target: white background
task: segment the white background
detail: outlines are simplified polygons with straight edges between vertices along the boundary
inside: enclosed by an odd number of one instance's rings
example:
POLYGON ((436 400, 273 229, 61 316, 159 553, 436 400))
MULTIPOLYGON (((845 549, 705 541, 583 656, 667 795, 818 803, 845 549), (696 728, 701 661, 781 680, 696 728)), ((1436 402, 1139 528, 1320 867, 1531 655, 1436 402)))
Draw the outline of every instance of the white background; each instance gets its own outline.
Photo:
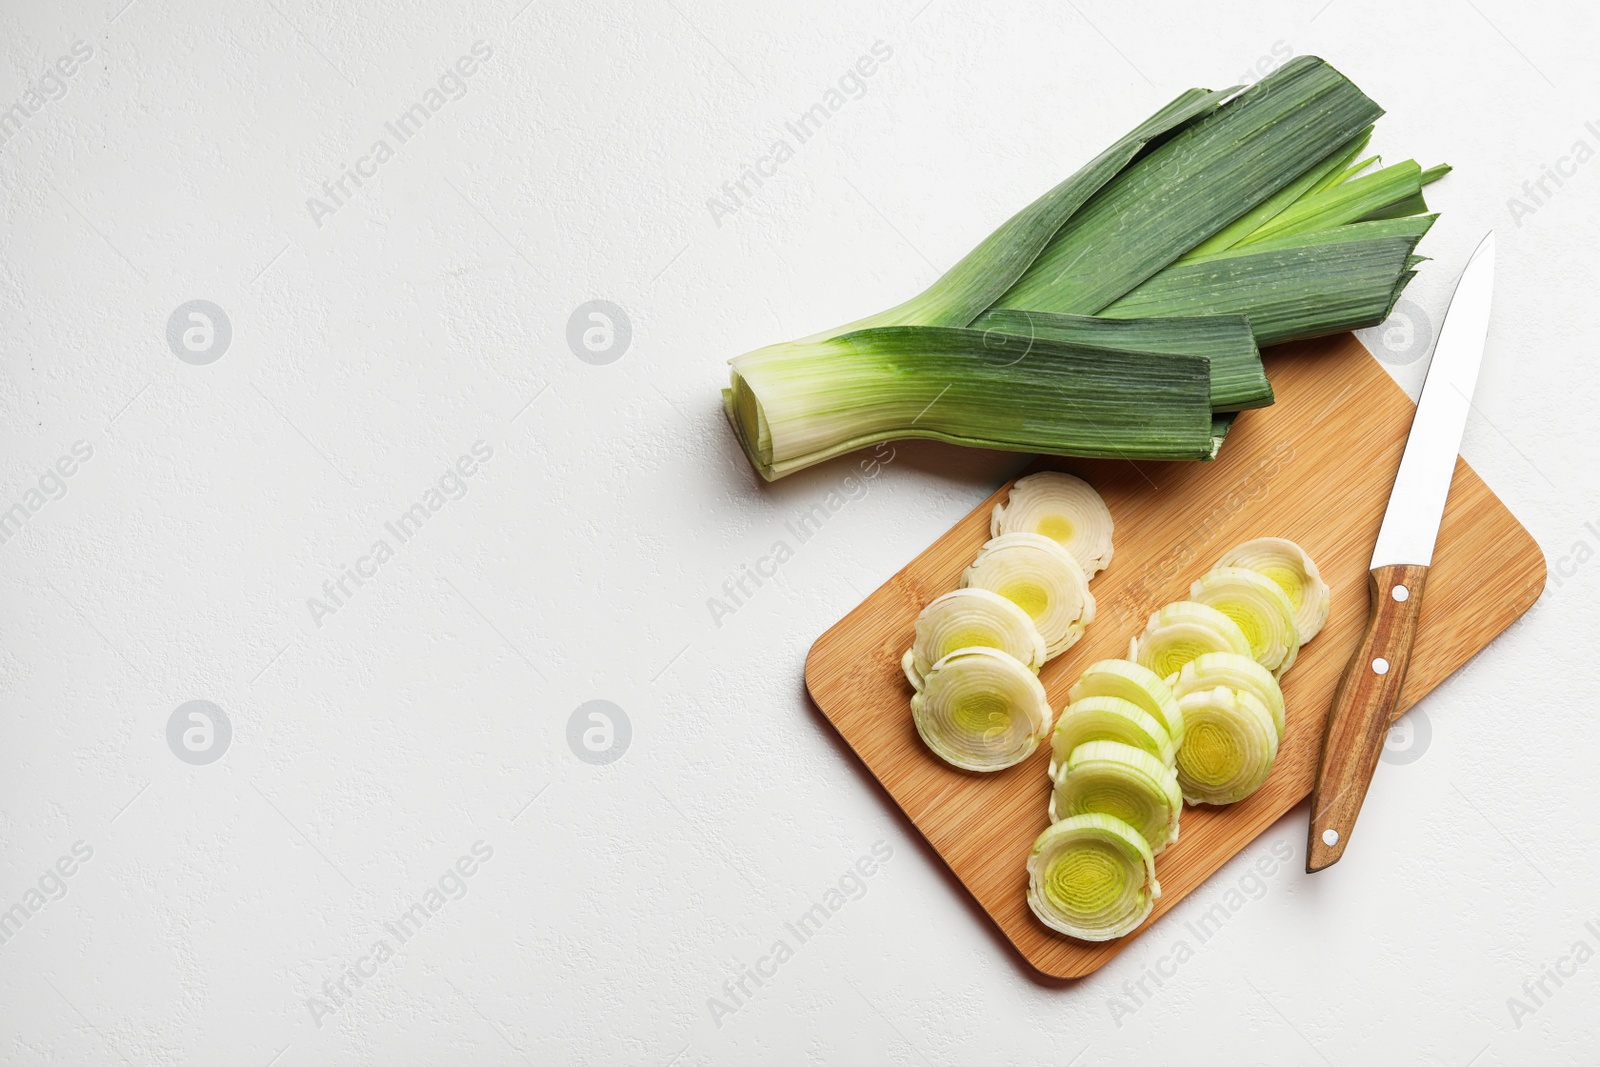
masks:
MULTIPOLYGON (((1593 808, 1597 617, 1600 473, 1595 469, 1597 162, 1531 201, 1522 188, 1583 140, 1600 149, 1599 25, 1589 5, 1475 0, 1190 4, 780 3, 691 0, 392 3, 5 0, 0 109, 82 40, 94 53, 0 148, 1 510, 19 502, 78 440, 94 453, 0 550, 0 909, 23 902, 77 841, 94 852, 0 948, 0 1062, 82 1064, 1406 1063, 1454 1065, 1595 1063, 1600 960, 1590 960, 1515 1017, 1507 1002, 1581 940, 1600 952, 1593 808), (1418 320, 1437 322, 1458 267, 1487 227, 1499 232, 1499 280, 1488 357, 1462 450, 1563 572, 1525 619, 1421 705, 1432 738, 1380 767, 1358 842, 1332 872, 1303 876, 1304 810, 1284 820, 1102 972, 1072 986, 1037 983, 811 708, 800 675, 812 639, 1020 465, 1017 457, 903 445, 885 470, 719 627, 706 604, 852 468, 835 463, 766 487, 753 477, 722 422, 717 396, 728 356, 875 311, 921 288, 1000 221, 1186 87, 1237 82, 1277 52, 1326 56, 1389 110, 1375 143, 1389 157, 1457 167, 1429 196, 1444 215, 1421 249, 1435 258, 1410 291, 1418 320), (854 98, 720 226, 706 205, 878 40, 894 52, 854 98), (306 206, 479 40, 493 51, 452 100, 320 226, 306 206), (726 1018, 707 1005, 880 840, 893 853, 852 900, 726 1018), (478 840, 494 853, 410 941, 327 1014, 308 1007, 478 840), (215 302, 231 322, 232 344, 209 366, 180 361, 166 340, 169 315, 191 298, 215 302), (593 298, 625 309, 632 343, 608 366, 581 362, 565 340, 569 315, 593 298), (168 718, 196 698, 221 707, 234 732, 223 759, 194 767, 168 748, 168 718), (568 717, 594 698, 616 703, 633 730, 622 758, 595 766, 568 747, 568 717), (384 531, 479 440, 494 454, 406 545, 384 531), (1185 928, 1280 843, 1294 856, 1203 946, 1185 928), (318 626, 306 602, 383 536, 396 555, 318 626), (1124 989, 1183 942, 1195 951, 1132 1013, 1124 989)), ((1424 363, 1392 367, 1414 392, 1424 363)))

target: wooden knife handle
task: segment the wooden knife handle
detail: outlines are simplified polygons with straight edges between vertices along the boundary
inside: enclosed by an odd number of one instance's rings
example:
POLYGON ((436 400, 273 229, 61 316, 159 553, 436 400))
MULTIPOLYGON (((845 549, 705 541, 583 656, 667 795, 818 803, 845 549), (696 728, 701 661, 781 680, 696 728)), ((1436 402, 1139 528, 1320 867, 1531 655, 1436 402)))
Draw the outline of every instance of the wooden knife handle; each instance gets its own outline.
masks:
POLYGON ((1370 614, 1366 630, 1341 679, 1327 718, 1318 773, 1312 796, 1310 828, 1307 851, 1307 872, 1318 872, 1339 860, 1346 848, 1377 763, 1401 693, 1414 642, 1428 567, 1420 565, 1389 565, 1370 571, 1370 614))

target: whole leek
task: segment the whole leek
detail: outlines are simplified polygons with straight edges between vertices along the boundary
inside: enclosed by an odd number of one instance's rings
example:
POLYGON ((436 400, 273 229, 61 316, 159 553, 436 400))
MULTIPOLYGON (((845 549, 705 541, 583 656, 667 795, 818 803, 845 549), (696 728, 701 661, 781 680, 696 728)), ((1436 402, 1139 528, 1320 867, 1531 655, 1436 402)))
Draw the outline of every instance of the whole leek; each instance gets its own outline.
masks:
POLYGON ((879 440, 918 436, 980 447, 1086 456, 1207 460, 1216 454, 1236 411, 1272 402, 1257 346, 1376 324, 1384 319, 1415 271, 1415 246, 1432 222, 1420 190, 1449 168, 1423 170, 1410 160, 1366 175, 1359 156, 1382 109, 1320 58, 1300 56, 1245 90, 1187 91, 1000 227, 924 292, 886 311, 798 341, 767 347, 734 360, 723 407, 751 463, 769 481, 879 440), (1177 328, 1159 320, 1190 320, 1177 328))

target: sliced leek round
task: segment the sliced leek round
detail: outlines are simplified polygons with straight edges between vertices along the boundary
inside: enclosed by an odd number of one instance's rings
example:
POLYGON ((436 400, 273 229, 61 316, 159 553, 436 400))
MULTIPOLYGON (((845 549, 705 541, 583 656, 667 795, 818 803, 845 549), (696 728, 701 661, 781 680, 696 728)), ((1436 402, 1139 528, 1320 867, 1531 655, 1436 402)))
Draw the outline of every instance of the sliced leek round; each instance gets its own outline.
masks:
POLYGON ((1211 690, 1221 686, 1255 696, 1267 709, 1273 721, 1278 739, 1282 740, 1285 730, 1285 700, 1277 678, 1252 658, 1232 653, 1208 653, 1185 665, 1174 684, 1173 690, 1180 698, 1190 693, 1211 690))
POLYGON ((1276 759, 1279 738, 1271 714, 1256 696, 1218 685, 1215 689, 1197 691, 1180 698, 1187 726, 1186 738, 1178 753, 1176 771, 1183 797, 1191 803, 1231 804, 1251 795, 1268 777, 1276 759))
POLYGON ((1077 748, 1089 742, 1102 741, 1118 742, 1144 752, 1166 766, 1172 766, 1177 750, 1166 730, 1155 718, 1132 703, 1117 697, 1087 697, 1069 704, 1059 717, 1052 735, 1052 758, 1049 770, 1052 779, 1077 748))
POLYGON ((1261 538, 1239 545, 1225 553, 1216 566, 1240 566, 1256 571, 1273 580, 1284 590, 1294 608, 1299 640, 1301 645, 1316 636, 1326 622, 1331 604, 1331 594, 1314 561, 1297 543, 1283 538, 1261 538))
POLYGON ((1177 840, 1183 800, 1175 771, 1145 751, 1115 741, 1091 741, 1076 748, 1056 775, 1048 812, 1052 822, 1092 813, 1111 815, 1132 827, 1143 836, 1153 856, 1169 844, 1177 840))
POLYGON ((929 749, 953 766, 972 771, 997 771, 1014 765, 1026 758, 1049 733, 1052 713, 1044 688, 1033 672, 1009 654, 987 646, 956 650, 934 663, 924 678, 924 686, 910 700, 915 727, 929 749))
MULTIPOLYGON (((1143 633, 1131 642, 1129 658, 1167 680, 1178 674, 1185 664, 1208 652, 1225 651, 1246 655, 1252 653, 1248 639, 1237 623, 1215 607, 1190 601, 1180 601, 1166 606, 1151 616, 1143 633)), ((1189 723, 1185 714, 1186 737, 1189 723)))
POLYGON ((1073 703, 1095 696, 1115 697, 1132 703, 1156 719, 1166 730, 1174 746, 1181 745, 1184 732, 1184 722, 1175 694, 1169 685, 1153 671, 1130 660, 1103 660, 1088 666, 1069 693, 1069 701, 1073 703))
POLYGON ((1110 563, 1113 553, 1113 519, 1101 496, 1084 480, 1063 472, 1043 471, 1020 478, 1014 484, 1005 503, 994 506, 991 522, 991 537, 1016 532, 1034 533, 1056 540, 1074 556, 1090 580, 1110 563))
POLYGON ((986 589, 1013 601, 1029 615, 1046 643, 1046 658, 1054 658, 1078 640, 1095 614, 1095 604, 1083 569, 1066 549, 1050 538, 1031 533, 1012 533, 989 539, 962 576, 961 587, 986 589))
POLYGON ((1271 578, 1248 568, 1220 565, 1191 585, 1190 600, 1214 607, 1236 622, 1250 643, 1250 653, 1257 662, 1270 671, 1283 669, 1297 652, 1299 641, 1294 608, 1284 590, 1271 578))
POLYGON ((1030 908, 1042 923, 1059 932, 1089 941, 1111 940, 1133 930, 1149 916, 1160 893, 1150 846, 1137 830, 1113 816, 1095 813, 1075 816, 1050 825, 1035 842, 1028 863, 1030 908))
POLYGON ((1008 653, 1035 673, 1045 660, 1045 644, 1030 617, 1012 601, 986 589, 968 588, 951 591, 930 602, 916 619, 914 643, 902 658, 902 668, 914 687, 920 689, 931 665, 955 650, 972 647, 993 647, 1008 653))

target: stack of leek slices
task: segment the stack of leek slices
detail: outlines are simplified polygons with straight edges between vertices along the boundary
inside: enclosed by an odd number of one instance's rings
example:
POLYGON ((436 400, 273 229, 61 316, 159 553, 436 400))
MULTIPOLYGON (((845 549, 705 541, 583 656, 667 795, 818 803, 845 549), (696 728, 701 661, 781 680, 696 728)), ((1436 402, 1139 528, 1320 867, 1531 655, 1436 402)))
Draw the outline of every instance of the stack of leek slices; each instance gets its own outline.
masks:
POLYGON ((1005 503, 995 506, 990 537, 961 578, 960 587, 931 601, 916 619, 914 641, 902 658, 902 667, 915 692, 910 702, 915 727, 928 748, 951 765, 970 771, 995 771, 1016 765, 1031 754, 1050 733, 1053 713, 1037 674, 1042 665, 1077 642, 1096 612, 1088 580, 1111 561, 1113 521, 1103 499, 1081 479, 1049 470, 1017 479, 1005 503))
POLYGON ((1050 928, 1088 941, 1122 936, 1145 921, 1160 894, 1154 858, 1177 840, 1182 803, 1230 804, 1250 796, 1270 775, 1285 728, 1285 706, 1279 679, 1327 620, 1331 594, 1310 557, 1292 541, 1268 537, 1232 548, 1190 588, 1190 598, 1159 609, 1130 645, 1128 660, 1104 660, 1088 667, 1072 690, 1052 735, 1050 827, 1036 841, 1029 862, 1029 907, 1050 928))

